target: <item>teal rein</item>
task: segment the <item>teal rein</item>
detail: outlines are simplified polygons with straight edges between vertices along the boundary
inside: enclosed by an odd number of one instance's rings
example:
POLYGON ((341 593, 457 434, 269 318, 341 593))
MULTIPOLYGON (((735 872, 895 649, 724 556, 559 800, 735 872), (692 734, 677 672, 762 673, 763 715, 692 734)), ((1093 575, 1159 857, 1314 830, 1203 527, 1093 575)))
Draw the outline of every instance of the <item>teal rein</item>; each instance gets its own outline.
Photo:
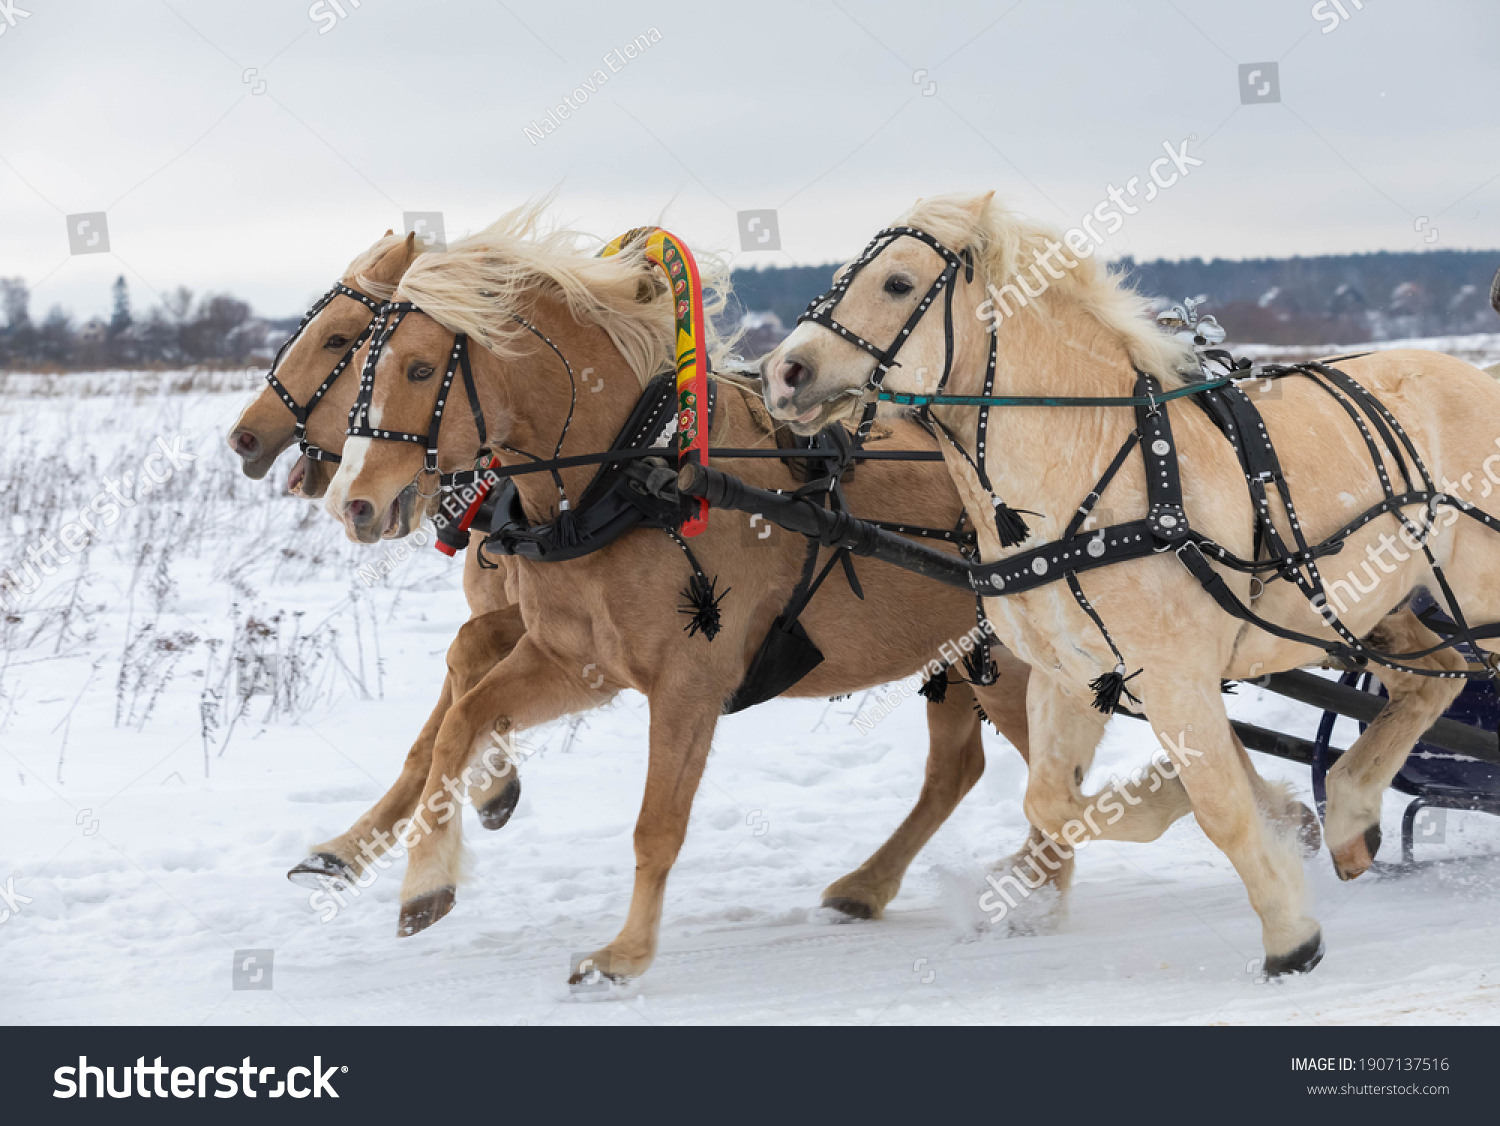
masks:
POLYGON ((1189 385, 1154 396, 1092 397, 1008 396, 923 395, 881 390, 878 396, 879 400, 910 406, 1059 406, 1063 407, 1138 406, 1152 407, 1156 404, 1225 387, 1234 382, 1229 376, 1189 385))

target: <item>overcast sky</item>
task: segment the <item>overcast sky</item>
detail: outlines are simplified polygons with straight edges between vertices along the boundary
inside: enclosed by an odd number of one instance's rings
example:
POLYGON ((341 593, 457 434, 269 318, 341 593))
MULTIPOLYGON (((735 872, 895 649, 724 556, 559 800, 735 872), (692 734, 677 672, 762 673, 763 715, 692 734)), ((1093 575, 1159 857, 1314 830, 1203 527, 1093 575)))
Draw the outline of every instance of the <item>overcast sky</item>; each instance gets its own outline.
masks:
POLYGON ((1015 207, 1068 227, 1135 176, 1144 187, 1165 143, 1201 161, 1133 214, 1105 245, 1107 255, 1228 257, 1500 246, 1500 3, 1484 0, 1248 0, 1027 0, 953 4, 827 0, 746 4, 391 0, 310 0, 16 0, 12 25, 0 14, 0 273, 27 278, 35 317, 57 302, 83 315, 107 309, 109 282, 123 272, 139 310, 173 285, 234 292, 268 315, 298 314, 352 256, 411 211, 442 211, 450 241, 532 195, 560 185, 562 216, 604 237, 659 217, 695 244, 735 252, 737 265, 842 261, 918 195, 993 187, 1015 207), (70 254, 67 214, 106 212, 110 253, 70 254), (742 251, 737 212, 775 208, 782 250, 742 251), (525 130, 566 97, 578 106, 538 143, 525 130), (1242 104, 1241 63, 1262 71, 1244 95, 1271 99, 1242 104), (631 60, 622 49, 640 36, 654 41, 631 60), (598 87, 581 105, 573 92, 588 78, 598 87))

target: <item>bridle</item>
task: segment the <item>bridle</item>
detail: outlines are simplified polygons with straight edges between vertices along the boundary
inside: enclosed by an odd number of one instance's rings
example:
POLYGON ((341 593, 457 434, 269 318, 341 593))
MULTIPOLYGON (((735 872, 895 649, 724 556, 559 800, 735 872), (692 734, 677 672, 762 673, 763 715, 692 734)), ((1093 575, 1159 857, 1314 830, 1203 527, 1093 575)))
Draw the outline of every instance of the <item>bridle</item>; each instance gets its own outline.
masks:
POLYGON ((341 456, 326 451, 308 441, 306 431, 309 418, 334 383, 352 361, 354 355, 370 336, 382 306, 379 301, 339 281, 319 299, 303 317, 297 328, 278 350, 266 375, 266 381, 293 415, 295 422, 294 436, 302 454, 310 460, 339 464, 341 456), (338 362, 305 405, 299 404, 277 377, 276 372, 287 352, 311 323, 337 296, 346 296, 364 304, 376 315, 366 327, 350 344, 338 362))
MULTIPOLYGON (((392 302, 380 306, 374 323, 375 335, 362 370, 360 387, 349 416, 348 436, 412 443, 424 447, 424 465, 416 476, 436 476, 440 490, 468 486, 493 469, 494 460, 484 415, 473 374, 468 334, 456 332, 425 435, 370 426, 369 421, 376 365, 406 314, 423 311, 413 302, 392 302), (440 428, 455 375, 461 377, 475 427, 479 448, 472 469, 444 473, 437 466, 440 428)), ((511 318, 545 344, 563 365, 570 381, 570 407, 550 461, 503 444, 499 448, 530 459, 539 471, 549 471, 559 494, 559 513, 568 511, 570 506, 557 464, 577 406, 577 386, 573 368, 557 345, 525 318, 513 313, 511 318)), ((428 499, 438 494, 425 494, 418 494, 428 499)))
MULTIPOLYGON (((862 442, 870 431, 880 399, 890 397, 882 392, 883 382, 892 368, 900 365, 896 358, 932 305, 942 294, 944 311, 944 363, 935 394, 941 395, 951 376, 955 359, 953 301, 958 271, 963 268, 965 282, 973 281, 974 269, 972 250, 954 251, 928 232, 902 225, 879 231, 860 255, 826 293, 812 301, 797 323, 808 321, 832 331, 874 358, 876 364, 860 393, 870 395, 857 430, 857 440, 862 442), (834 319, 833 311, 846 295, 854 278, 901 238, 913 238, 935 250, 946 263, 890 344, 882 349, 834 319)), ((1028 534, 1024 519, 996 494, 986 470, 989 405, 979 410, 976 452, 971 456, 948 427, 933 416, 928 404, 918 410, 921 420, 942 435, 972 469, 994 509, 996 529, 1002 546, 1014 546, 1024 541, 1028 534)), ((997 367, 998 333, 991 327, 983 395, 992 396, 997 367)))
MULTIPOLYGON (((875 366, 860 393, 879 393, 890 370, 899 365, 897 357, 912 333, 941 293, 944 299, 945 359, 938 389, 945 387, 951 373, 954 359, 953 299, 958 271, 963 267, 966 281, 973 280, 973 259, 970 251, 955 252, 927 232, 905 226, 888 228, 878 232, 860 255, 825 293, 814 299, 797 319, 798 324, 808 321, 830 330, 868 354, 875 360, 875 366), (833 312, 846 295, 854 278, 900 238, 912 238, 929 246, 944 259, 945 267, 933 282, 890 344, 882 349, 834 319, 833 312)), ((872 398, 866 407, 857 431, 860 442, 868 437, 878 403, 872 398)))

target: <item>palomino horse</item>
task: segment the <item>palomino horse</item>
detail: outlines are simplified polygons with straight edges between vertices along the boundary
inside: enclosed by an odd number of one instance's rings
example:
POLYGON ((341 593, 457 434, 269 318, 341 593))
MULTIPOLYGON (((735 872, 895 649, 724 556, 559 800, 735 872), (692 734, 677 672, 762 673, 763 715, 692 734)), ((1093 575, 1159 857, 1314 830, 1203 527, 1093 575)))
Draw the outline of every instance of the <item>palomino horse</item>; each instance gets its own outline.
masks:
MULTIPOLYGON (((316 847, 291 875, 310 884, 323 877, 356 879, 387 846, 395 828, 417 809, 432 765, 432 745, 448 707, 507 653, 525 629, 505 590, 508 560, 498 569, 477 566, 478 536, 465 555, 464 589, 473 615, 448 650, 449 672, 438 704, 409 753, 397 784, 344 834, 316 847)), ((959 684, 944 703, 928 705, 930 744, 927 778, 915 808, 890 840, 856 871, 830 885, 823 894, 823 904, 854 918, 878 918, 898 890, 906 866, 982 772, 983 754, 967 688, 959 684)), ((364 336, 374 315, 359 298, 336 292, 335 299, 315 311, 273 369, 282 392, 301 408, 312 402, 350 348, 364 336)), ((302 496, 322 497, 344 447, 349 411, 353 403, 360 368, 352 362, 301 416, 308 451, 293 468, 288 488, 302 496)), ((298 440, 297 417, 274 387, 267 387, 242 415, 229 442, 262 476, 275 456, 298 440)), ((357 293, 387 300, 418 252, 412 240, 387 236, 353 262, 340 283, 357 293)), ((496 829, 505 823, 519 795, 519 780, 512 774, 499 796, 488 792, 489 774, 473 792, 483 825, 496 829)), ((1019 681, 1011 680, 1004 689, 1015 704, 992 703, 991 713, 1005 734, 1025 754, 1025 729, 1019 681)), ((416 933, 436 918, 406 915, 400 933, 416 933)), ((395 535, 413 530, 420 515, 408 510, 395 535)), ((929 473, 939 487, 947 488, 945 475, 929 473)), ((1056 881, 1065 888, 1069 872, 1063 869, 1056 881)), ((949 506, 957 518, 956 497, 949 506)))
MULTIPOLYGON (((537 234, 535 212, 515 215, 480 234, 416 261, 401 280, 391 324, 373 343, 356 429, 325 501, 353 539, 375 543, 388 523, 401 520, 407 496, 433 485, 417 436, 426 428, 439 472, 462 471, 483 449, 570 455, 608 450, 653 375, 673 362, 672 297, 636 250, 603 260, 580 254, 572 237, 537 234), (589 393, 579 394, 572 374, 590 368, 589 393), (462 358, 467 377, 449 386, 462 358)), ((679 850, 720 714, 798 580, 807 546, 796 536, 762 537, 748 521, 716 511, 687 551, 662 529, 639 529, 588 555, 562 562, 512 561, 514 585, 528 629, 513 651, 448 712, 437 735, 424 803, 442 799, 442 778, 454 777, 489 740, 602 704, 627 686, 645 694, 650 702, 649 770, 634 839, 637 862, 634 891, 625 928, 589 962, 615 979, 640 975, 655 958, 666 880, 679 850), (717 635, 686 634, 677 607, 695 573, 712 577, 721 594, 717 635)), ((843 582, 825 584, 801 616, 823 659, 787 695, 836 696, 914 673, 947 641, 973 631, 974 603, 883 564, 861 565, 864 605, 843 582)), ((829 897, 857 896, 880 907, 894 894, 907 863, 981 772, 982 751, 970 688, 955 680, 943 704, 929 702, 933 754, 919 809, 872 861, 828 890, 829 897)), ((961 511, 944 473, 919 462, 871 461, 845 482, 850 509, 892 520, 951 527, 961 511)), ((459 873, 459 822, 454 819, 425 831, 412 845, 402 892, 403 916, 427 916, 451 903, 459 873)), ((716 447, 768 447, 773 437, 755 386, 720 379, 711 439, 716 447)), ((579 498, 593 466, 516 477, 521 503, 529 521, 546 520, 563 497, 579 498)), ((1020 748, 1025 746, 1018 662, 999 651, 1000 682, 975 690, 985 710, 1020 748)), ((737 462, 762 487, 792 489, 798 482, 778 459, 737 462)), ((887 437, 891 448, 923 447, 931 441, 915 427, 900 425, 887 437)))
MULTIPOLYGON (((1143 318, 1143 303, 1089 257, 1073 257, 1055 234, 1002 209, 989 195, 923 200, 880 236, 763 364, 765 398, 774 415, 810 429, 851 414, 878 389, 930 396, 939 391, 972 402, 925 404, 945 438, 946 461, 979 533, 983 561, 1022 557, 1021 565, 977 570, 975 579, 1022 589, 984 601, 1001 640, 1034 667, 1027 694, 1032 754, 1026 808, 1030 821, 1051 835, 1115 836, 1087 821, 1094 801, 1080 786, 1107 718, 1100 712, 1127 691, 1150 720, 1189 794, 1199 825, 1233 862, 1260 917, 1269 974, 1312 969, 1323 952, 1320 926, 1307 912, 1289 797, 1261 781, 1227 723, 1220 682, 1298 667, 1325 656, 1370 661, 1392 700, 1329 775, 1325 832, 1339 875, 1350 879, 1367 868, 1378 845, 1380 797, 1418 737, 1455 697, 1466 665, 1432 633, 1401 606, 1417 587, 1428 587, 1460 624, 1500 619, 1500 542, 1485 525, 1500 501, 1481 511, 1462 496, 1461 481, 1493 456, 1500 425, 1500 387, 1468 364, 1428 351, 1389 351, 1335 361, 1332 376, 1312 367, 1285 374, 1224 432, 1206 407, 1164 400, 1218 389, 1189 387, 1182 372, 1198 366, 1189 353, 1143 318), (1094 504, 1137 534, 1146 546, 1073 538, 1079 514, 1094 504), (1268 558, 1261 544, 1302 545, 1286 566, 1263 566, 1264 582, 1243 567, 1268 558), (1251 474, 1239 458, 1264 457, 1273 440, 1280 465, 1251 474), (1061 398, 1124 398, 1129 405, 1055 405, 1061 398), (971 401, 1022 396, 1049 399, 1047 405, 971 401), (1065 561, 1120 551, 1109 566, 1065 561), (1401 479, 1421 504, 1396 499, 1401 479), (1032 514, 1029 534, 1011 504, 1032 514), (1401 544, 1387 531, 1400 519, 1401 544)), ((1219 401, 1251 401, 1230 387, 1219 401)))
MULTIPOLYGON (((243 410, 227 439, 249 477, 263 478, 279 455, 297 441, 303 448, 288 477, 288 492, 311 499, 322 498, 343 449, 348 412, 354 400, 359 372, 355 359, 379 309, 420 250, 413 236, 399 237, 391 232, 353 260, 337 283, 313 309, 273 362, 267 387, 243 410)), ((449 706, 507 653, 524 628, 518 611, 505 594, 503 572, 479 568, 476 542, 465 554, 463 585, 471 615, 448 650, 448 670, 438 702, 411 748, 395 785, 344 833, 317 846, 288 874, 297 882, 316 887, 321 879, 349 880, 361 877, 373 859, 385 851, 396 825, 413 812, 430 770, 432 741, 449 706)), ((506 824, 520 797, 520 782, 513 763, 504 786, 493 793, 493 773, 471 794, 482 825, 495 830, 506 824)))

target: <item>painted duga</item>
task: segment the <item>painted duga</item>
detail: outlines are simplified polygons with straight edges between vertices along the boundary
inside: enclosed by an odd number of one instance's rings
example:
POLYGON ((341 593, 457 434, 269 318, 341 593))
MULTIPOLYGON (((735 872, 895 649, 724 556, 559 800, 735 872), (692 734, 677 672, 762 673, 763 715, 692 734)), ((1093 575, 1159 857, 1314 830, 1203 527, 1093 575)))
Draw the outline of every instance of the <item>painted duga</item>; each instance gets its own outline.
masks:
MULTIPOLYGON (((1308 913, 1296 840, 1300 814, 1287 794, 1261 780, 1228 724, 1220 683, 1321 661, 1323 649, 1276 636, 1226 613, 1172 551, 1079 573, 1080 594, 1061 581, 983 602, 1000 639, 1033 668, 1027 699, 1031 756, 1025 809, 1032 824, 1057 837, 1092 809, 1082 785, 1107 719, 1094 705, 1101 685, 1131 669, 1126 686, 1173 762, 1202 830, 1231 859, 1261 920, 1268 973, 1310 970, 1324 952, 1320 926, 1308 913)), ((1093 260, 1073 258, 1058 234, 1004 209, 990 194, 921 200, 893 224, 928 237, 893 237, 854 273, 832 312, 816 309, 763 363, 765 401, 774 416, 805 432, 856 414, 878 384, 876 352, 903 342, 882 383, 886 391, 933 395, 950 367, 944 393, 954 396, 1130 397, 1144 371, 1166 392, 1183 387, 1194 357, 1145 318, 1143 302, 1093 260), (953 281, 924 313, 919 307, 945 270, 953 281), (945 346, 944 309, 951 292, 953 345, 945 346), (993 339, 994 372, 985 391, 993 339)), ((1138 423, 1133 408, 993 406, 981 441, 978 405, 931 406, 949 469, 979 534, 982 560, 994 561, 1058 540, 1138 423)), ((1500 432, 1500 388, 1479 370, 1442 354, 1402 349, 1342 360, 1336 365, 1389 410, 1440 489, 1483 466, 1500 432)), ((1279 395, 1258 402, 1308 542, 1317 543, 1385 497, 1364 437, 1335 395, 1301 377, 1278 380, 1279 395)), ((1368 868, 1379 843, 1380 796, 1418 737, 1454 698, 1463 682, 1372 666, 1392 700, 1329 774, 1325 837, 1340 877, 1353 878, 1368 868)), ((1165 403, 1181 470, 1182 506, 1191 527, 1242 559, 1256 557, 1255 520, 1246 477, 1234 448, 1196 402, 1165 403)), ((1428 543, 1471 624, 1500 621, 1500 537, 1479 521, 1500 512, 1500 497, 1451 499, 1436 508, 1428 543)), ((1424 553, 1392 552, 1373 586, 1338 613, 1356 638, 1373 637, 1386 651, 1413 654, 1440 641, 1401 606, 1419 586, 1440 592, 1424 553)), ((1253 584, 1247 573, 1218 568, 1229 591, 1263 619, 1304 635, 1337 642, 1322 613, 1291 581, 1253 584)), ((1110 524, 1147 518, 1145 453, 1137 446, 1097 500, 1110 524)), ((1388 513, 1349 535, 1341 551, 1319 561, 1324 577, 1343 577, 1399 529, 1388 513)), ((1456 672, 1464 663, 1448 649, 1408 662, 1427 671, 1456 672)), ((1294 538, 1284 511, 1275 503, 1270 514, 1280 537, 1294 538)), ((1098 836, 1117 837, 1120 826, 1100 825, 1098 836)))
MULTIPOLYGON (((424 805, 492 739, 603 704, 625 687, 641 691, 650 701, 648 774, 635 834, 635 884, 625 927, 587 963, 615 979, 640 975, 655 958, 667 879, 677 856, 721 711, 795 585, 807 550, 800 536, 770 536, 739 515, 715 510, 690 550, 721 595, 717 635, 686 634, 680 607, 692 573, 682 547, 661 529, 640 528, 581 558, 556 563, 513 559, 510 583, 528 628, 513 650, 448 712, 437 731, 424 805)), ((477 407, 455 381, 437 433, 437 471, 462 472, 481 452, 480 417, 489 447, 512 465, 539 457, 607 451, 649 379, 673 363, 672 296, 637 251, 602 260, 580 251, 568 233, 541 233, 535 212, 522 212, 442 252, 424 255, 404 274, 394 299, 413 304, 375 354, 364 417, 377 434, 428 434, 460 334, 466 335, 477 407), (569 370, 591 369, 589 393, 576 393, 569 370)), ((974 600, 878 562, 860 563, 863 602, 836 575, 817 592, 801 619, 824 658, 789 695, 835 696, 909 675, 974 626, 974 600)), ((871 861, 825 891, 825 901, 852 915, 877 915, 895 893, 907 864, 980 774, 983 757, 975 698, 1017 748, 1025 750, 1024 666, 996 647, 1000 681, 974 690, 954 675, 944 700, 927 704, 932 738, 927 779, 917 809, 871 861)), ((358 542, 378 542, 385 529, 409 530, 436 489, 418 443, 365 436, 350 438, 324 503, 358 542)), ((884 519, 950 527, 961 512, 952 484, 937 464, 892 461, 863 463, 845 486, 851 510, 884 519)), ((432 917, 453 903, 460 865, 460 821, 453 819, 417 836, 401 891, 403 919, 432 917)), ((775 441, 754 382, 721 379, 711 435, 715 448, 770 447, 775 441)), ((547 472, 516 477, 527 520, 542 524, 559 512, 559 486, 547 472)), ((792 489, 801 484, 779 459, 741 460, 734 467, 761 488, 792 489)), ((1169 821, 1181 786, 1132 811, 1132 820, 1169 821)), ((930 448, 930 437, 910 424, 897 424, 882 439, 893 448, 930 448)), ((588 466, 562 469, 562 492, 576 499, 593 472, 588 466)), ((1054 878, 1065 886, 1070 868, 1061 863, 1054 878)))
MULTIPOLYGON (((431 777, 437 793, 448 778, 462 779, 465 763, 448 775, 434 766, 433 747, 450 708, 509 654, 526 631, 519 604, 508 594, 512 560, 481 568, 478 563, 480 537, 475 536, 465 554, 463 586, 470 614, 447 651, 448 669, 439 699, 413 744, 395 785, 345 832, 318 845, 289 874, 297 884, 318 889, 324 880, 358 881, 391 846, 397 826, 416 815, 431 777)), ((323 498, 345 448, 347 427, 367 349, 357 347, 375 319, 375 309, 358 295, 386 302, 422 250, 413 238, 388 234, 354 259, 337 283, 354 293, 337 292, 303 325, 279 357, 272 372, 285 394, 305 412, 305 450, 292 466, 287 483, 290 493, 312 499, 323 498)), ((930 747, 926 782, 915 809, 891 839, 856 871, 830 885, 823 895, 824 905, 852 918, 878 918, 899 887, 907 865, 982 773, 984 759, 973 695, 959 683, 941 705, 928 704, 930 747)), ((277 457, 299 441, 296 414, 270 384, 242 412, 227 438, 250 477, 263 477, 277 457)), ((498 771, 504 785, 494 785, 496 772, 488 761, 469 792, 483 826, 496 830, 506 824, 521 794, 517 763, 507 760, 498 771)), ((1025 756, 1024 666, 1000 653, 997 657, 1012 675, 987 693, 988 714, 1025 756)), ((435 922, 452 906, 452 896, 438 895, 402 911, 397 933, 410 936, 435 922)), ((422 516, 409 492, 385 535, 400 538, 417 528, 422 516)), ((948 493, 946 519, 957 519, 958 501, 935 465, 922 471, 929 482, 948 493)), ((958 633, 944 635, 939 644, 973 627, 972 611, 946 620, 958 633)), ((497 224, 498 230, 525 229, 532 219, 522 214, 497 224)), ((1060 868, 1053 882, 1066 889, 1071 865, 1060 868)), ((676 592, 664 603, 666 615, 676 614, 676 592)))

